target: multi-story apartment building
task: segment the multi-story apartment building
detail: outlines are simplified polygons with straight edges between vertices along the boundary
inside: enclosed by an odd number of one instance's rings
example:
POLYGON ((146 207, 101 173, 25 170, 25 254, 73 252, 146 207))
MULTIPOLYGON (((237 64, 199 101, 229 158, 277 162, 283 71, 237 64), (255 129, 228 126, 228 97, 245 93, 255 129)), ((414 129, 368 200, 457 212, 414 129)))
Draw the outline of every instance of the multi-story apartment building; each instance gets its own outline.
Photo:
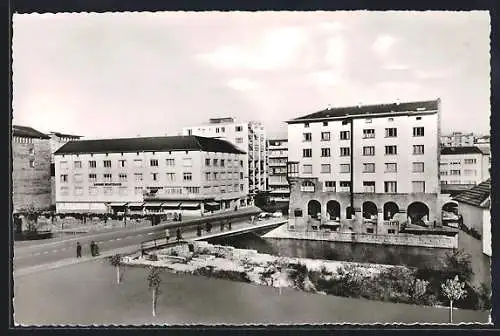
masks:
POLYGON ((61 133, 57 132, 49 132, 50 139, 51 155, 51 191, 52 189, 51 198, 51 204, 54 208, 56 202, 55 193, 55 173, 54 154, 57 150, 65 144, 70 141, 76 141, 82 138, 82 136, 66 134, 61 133))
POLYGON ((474 133, 453 132, 450 134, 441 136, 441 146, 444 147, 458 147, 473 146, 475 138, 474 133))
POLYGON ((84 140, 69 142, 55 152, 56 194, 56 204, 57 212, 101 212, 162 213, 169 215, 186 214, 197 215, 225 209, 235 209, 246 205, 244 186, 244 163, 245 153, 228 142, 223 140, 196 136, 158 137, 96 140, 84 140))
POLYGON ((12 189, 13 209, 14 213, 31 208, 38 210, 45 210, 49 208, 51 204, 50 163, 50 137, 30 127, 20 126, 13 126, 12 135, 12 189))
POLYGON ((274 139, 272 140, 268 140, 267 145, 268 173, 268 189, 270 196, 270 201, 273 201, 277 203, 281 202, 288 203, 289 199, 290 191, 287 178, 288 145, 288 139, 274 139))
POLYGON ((455 186, 464 186, 460 190, 468 189, 485 181, 490 178, 490 156, 478 147, 472 146, 467 147, 446 147, 441 149, 440 166, 440 171, 442 188, 444 193, 448 189, 452 190, 456 189, 455 186))
MULTIPOLYGON (((245 176, 249 179, 244 189, 249 195, 253 195, 257 192, 266 190, 267 171, 266 162, 266 132, 262 123, 253 121, 249 122, 237 122, 232 118, 211 118, 207 124, 196 126, 183 128, 183 135, 195 135, 223 139, 228 141, 246 153, 245 166, 245 176)), ((249 196, 249 200, 253 199, 249 196)))
POLYGON ((440 100, 377 105, 331 108, 288 121, 288 176, 291 184, 289 224, 297 230, 308 230, 327 225, 336 230, 365 233, 392 234, 396 233, 407 224, 439 225, 441 221, 438 196, 440 192, 439 171, 440 145, 440 100))

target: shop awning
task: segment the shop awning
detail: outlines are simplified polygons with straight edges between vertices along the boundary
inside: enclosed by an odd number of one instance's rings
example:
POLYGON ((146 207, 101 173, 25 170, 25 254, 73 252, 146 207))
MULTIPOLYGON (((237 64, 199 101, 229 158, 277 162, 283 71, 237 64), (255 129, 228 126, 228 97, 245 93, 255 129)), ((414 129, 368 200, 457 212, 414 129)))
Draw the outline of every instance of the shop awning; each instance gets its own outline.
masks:
POLYGON ((133 203, 128 203, 128 207, 141 207, 145 204, 142 202, 131 202, 133 203))
POLYGON ((127 204, 125 203, 109 203, 108 205, 112 207, 123 207, 127 204))
POLYGON ((146 207, 161 207, 161 206, 163 202, 147 202, 143 205, 146 207))
POLYGON ((190 201, 186 201, 181 203, 181 207, 198 207, 200 206, 200 202, 190 201))
POLYGON ((164 202, 160 205, 163 207, 175 208, 179 208, 180 206, 180 202, 178 201, 167 201, 169 202, 164 202))
POLYGON ((206 203, 205 204, 205 205, 212 206, 219 206, 219 203, 215 202, 208 202, 206 203))

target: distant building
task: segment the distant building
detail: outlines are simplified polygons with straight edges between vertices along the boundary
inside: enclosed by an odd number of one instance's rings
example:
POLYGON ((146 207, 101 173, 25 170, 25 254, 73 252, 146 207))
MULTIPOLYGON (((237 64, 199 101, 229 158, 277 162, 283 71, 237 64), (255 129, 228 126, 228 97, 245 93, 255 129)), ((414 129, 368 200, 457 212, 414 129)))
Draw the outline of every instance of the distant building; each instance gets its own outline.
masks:
POLYGON ((467 133, 458 132, 454 132, 448 135, 442 135, 441 138, 441 146, 444 147, 460 147, 473 146, 475 137, 473 132, 467 133))
POLYGON ((181 214, 199 215, 224 210, 233 210, 247 205, 244 189, 244 163, 245 153, 227 141, 196 136, 159 137, 73 141, 67 143, 55 152, 56 196, 56 212, 122 212, 146 214, 165 214, 172 217, 181 214))
POLYGON ((268 173, 268 188, 270 196, 270 201, 273 201, 277 203, 288 203, 289 199, 290 191, 287 178, 288 145, 288 139, 273 139, 267 142, 268 173))
POLYGON ((55 174, 54 153, 61 147, 68 142, 80 140, 82 136, 66 134, 61 133, 57 132, 49 132, 50 139, 51 155, 51 191, 52 189, 51 198, 51 205, 54 206, 56 201, 55 194, 55 174))
POLYGON ((14 125, 12 131, 12 191, 13 209, 14 213, 30 208, 38 210, 48 210, 51 204, 50 163, 50 137, 30 127, 14 125))
POLYGON ((440 193, 439 170, 440 100, 426 101, 330 108, 288 121, 288 174, 291 185, 289 223, 295 230, 315 230, 324 226, 336 231, 381 234, 398 234, 406 224, 432 226, 441 224, 441 211, 438 197, 440 193))
POLYGON ((245 192, 250 195, 255 195, 256 192, 267 190, 266 181, 268 177, 266 162, 266 132, 262 123, 253 121, 249 122, 237 122, 232 118, 211 118, 207 124, 183 128, 182 135, 193 135, 223 139, 228 141, 246 153, 245 166, 245 170, 244 174, 248 181, 245 185, 245 192))
POLYGON ((441 149, 440 164, 441 188, 443 193, 455 194, 454 193, 469 189, 478 184, 486 180, 490 177, 490 156, 483 150, 473 145, 468 147, 445 147, 441 149))
POLYGON ((489 179, 468 190, 467 190, 454 197, 454 200, 458 202, 458 209, 463 219, 463 224, 470 229, 475 229, 478 233, 482 235, 483 249, 483 253, 491 257, 492 256, 491 243, 491 217, 490 213, 491 201, 491 181, 489 179))

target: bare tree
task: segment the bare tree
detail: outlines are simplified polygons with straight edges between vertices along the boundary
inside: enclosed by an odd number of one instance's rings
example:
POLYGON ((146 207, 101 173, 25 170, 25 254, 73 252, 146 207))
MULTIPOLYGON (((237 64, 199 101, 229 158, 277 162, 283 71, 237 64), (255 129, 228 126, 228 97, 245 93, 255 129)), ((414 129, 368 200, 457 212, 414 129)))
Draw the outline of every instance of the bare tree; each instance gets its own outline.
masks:
POLYGON ((156 308, 157 300, 159 296, 161 293, 160 285, 162 281, 161 277, 160 276, 162 270, 158 267, 150 266, 152 267, 148 267, 148 271, 149 273, 147 278, 148 282, 149 289, 152 291, 152 315, 156 317, 156 308))
POLYGON ((123 258, 121 254, 116 254, 109 257, 108 256, 108 261, 110 265, 116 268, 117 282, 117 284, 120 284, 121 280, 121 274, 120 269, 122 265, 123 258))
POLYGON ((441 288, 444 295, 449 299, 450 305, 449 318, 449 322, 452 323, 453 321, 453 301, 457 301, 466 296, 465 282, 460 282, 457 274, 454 279, 446 279, 445 283, 441 284, 441 288))

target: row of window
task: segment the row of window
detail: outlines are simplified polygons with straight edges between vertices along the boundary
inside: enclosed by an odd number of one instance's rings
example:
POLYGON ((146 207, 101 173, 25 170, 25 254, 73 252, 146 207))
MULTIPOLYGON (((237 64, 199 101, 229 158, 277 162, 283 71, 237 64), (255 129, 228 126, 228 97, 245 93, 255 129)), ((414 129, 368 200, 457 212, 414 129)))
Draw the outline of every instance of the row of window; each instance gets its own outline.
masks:
MULTIPOLYGON (((303 124, 305 128, 309 128, 311 123, 307 122, 303 124)), ((372 119, 370 118, 366 118, 365 121, 365 123, 372 123, 372 119)), ((342 122, 342 126, 343 125, 349 124, 349 120, 343 120, 342 122)), ((390 117, 386 119, 389 122, 393 122, 394 120, 394 118, 390 117)), ((321 123, 324 126, 328 126, 329 124, 329 122, 325 121, 321 123)), ((421 116, 417 116, 416 119, 417 120, 421 120, 422 118, 421 116)))
MULTIPOLYGON (((226 164, 226 160, 224 159, 214 159, 206 158, 205 161, 205 166, 210 167, 208 166, 213 166, 218 167, 220 163, 220 167, 237 167, 237 160, 234 160, 234 166, 232 160, 227 160, 227 166, 226 164)), ((243 167, 244 162, 243 160, 239 160, 240 167, 243 167)))
MULTIPOLYGON (((237 179, 243 179, 243 172, 237 173, 216 172, 210 173, 205 173, 206 180, 214 180, 237 179)), ((103 182, 113 182, 113 175, 110 173, 106 173, 102 175, 103 177, 103 182)), ((125 173, 121 173, 117 175, 120 182, 127 182, 129 176, 125 173)), ((192 172, 184 172, 182 175, 184 181, 192 181, 192 172)), ((176 181, 176 173, 166 173, 166 177, 167 181, 176 181)), ((74 182, 83 182, 83 174, 74 174, 73 177, 74 182)), ((134 181, 143 181, 143 173, 134 173, 134 181)), ((97 182, 97 174, 93 173, 87 175, 90 182, 97 182)), ((68 182, 68 174, 60 174, 60 182, 64 183, 68 182)), ((151 179, 158 182, 160 174, 158 173, 151 173, 151 179)))
MULTIPOLYGON (((454 160, 456 161, 442 162, 441 161, 440 165, 460 165, 461 163, 461 161, 459 160, 454 160)), ((464 159, 464 164, 476 164, 477 162, 477 160, 475 159, 464 159)))
MULTIPOLYGON (((424 162, 412 162, 412 172, 419 173, 424 172, 424 162)), ((363 163, 363 173, 375 173, 375 163, 363 163)), ((389 173, 393 173, 397 172, 397 163, 385 163, 385 171, 383 172, 389 173)), ((340 167, 339 172, 342 173, 350 173, 350 164, 340 164, 339 167, 340 167)), ((312 174, 313 170, 311 164, 303 164, 303 174, 312 174)), ((331 164, 321 164, 321 173, 331 173, 331 164)))
MULTIPOLYGON (((393 138, 397 137, 398 131, 397 133, 397 128, 385 128, 385 138, 393 138)), ((375 129, 363 129, 363 139, 371 138, 375 138, 375 129)), ((423 137, 425 133, 424 132, 424 127, 413 127, 413 137, 423 137)), ((331 132, 326 132, 321 132, 321 141, 331 141, 331 132)), ((340 140, 350 140, 350 131, 340 131, 340 140)), ((312 141, 312 133, 303 133, 303 141, 308 142, 312 141)))
MULTIPOLYGON (((443 176, 447 176, 449 175, 454 176, 458 176, 462 175, 461 172, 461 170, 450 170, 448 171, 440 171, 440 175, 443 176)), ((472 170, 466 169, 462 172, 464 172, 463 176, 477 176, 477 170, 472 170)))
MULTIPOLYGON (((375 146, 363 146, 363 156, 375 156, 375 146)), ((385 155, 397 155, 398 151, 396 145, 385 146, 385 155)), ((424 155, 424 145, 413 145, 413 155, 424 155)), ((351 154, 350 147, 340 147, 340 156, 350 156, 351 154)), ((331 157, 331 148, 321 148, 321 157, 331 157)), ((312 148, 304 148, 303 151, 303 157, 308 158, 312 157, 312 148)))
MULTIPOLYGON (((97 187, 88 187, 88 195, 94 196, 99 195, 100 190, 103 195, 111 195, 116 194, 124 196, 128 195, 131 190, 127 187, 120 187, 116 188, 105 186, 100 189, 97 187)), ((234 184, 236 185, 232 185, 214 186, 212 187, 208 186, 203 188, 204 192, 207 193, 214 191, 223 193, 228 192, 235 192, 239 189, 243 192, 243 185, 234 184)), ((199 194, 201 189, 200 187, 185 187, 181 188, 177 187, 175 188, 165 188, 164 191, 165 194, 199 194)), ((75 186, 73 190, 75 196, 84 196, 84 187, 75 186)), ((69 196, 70 187, 62 186, 60 190, 62 196, 69 196)), ((134 187, 134 195, 142 195, 144 190, 142 187, 134 187)))
MULTIPOLYGON (((215 129, 216 133, 225 133, 226 131, 226 127, 216 127, 215 129)), ((235 131, 237 132, 241 132, 243 131, 243 127, 241 126, 235 126, 235 131)), ((188 129, 187 131, 188 135, 192 135, 193 134, 192 129, 188 129)), ((199 131, 203 131, 203 129, 198 129, 199 131)))
MULTIPOLYGON (((384 193, 397 193, 397 181, 384 181, 384 193)), ((363 181, 363 192, 370 193, 374 193, 376 190, 376 181, 363 181)), ((412 192, 421 193, 425 192, 425 181, 412 181, 412 192)), ((307 192, 314 192, 314 184, 306 180, 301 186, 301 190, 307 192)), ((336 181, 324 181, 324 185, 325 191, 335 191, 336 187, 336 181)), ((339 187, 345 189, 350 188, 351 184, 350 181, 339 181, 339 187)))

